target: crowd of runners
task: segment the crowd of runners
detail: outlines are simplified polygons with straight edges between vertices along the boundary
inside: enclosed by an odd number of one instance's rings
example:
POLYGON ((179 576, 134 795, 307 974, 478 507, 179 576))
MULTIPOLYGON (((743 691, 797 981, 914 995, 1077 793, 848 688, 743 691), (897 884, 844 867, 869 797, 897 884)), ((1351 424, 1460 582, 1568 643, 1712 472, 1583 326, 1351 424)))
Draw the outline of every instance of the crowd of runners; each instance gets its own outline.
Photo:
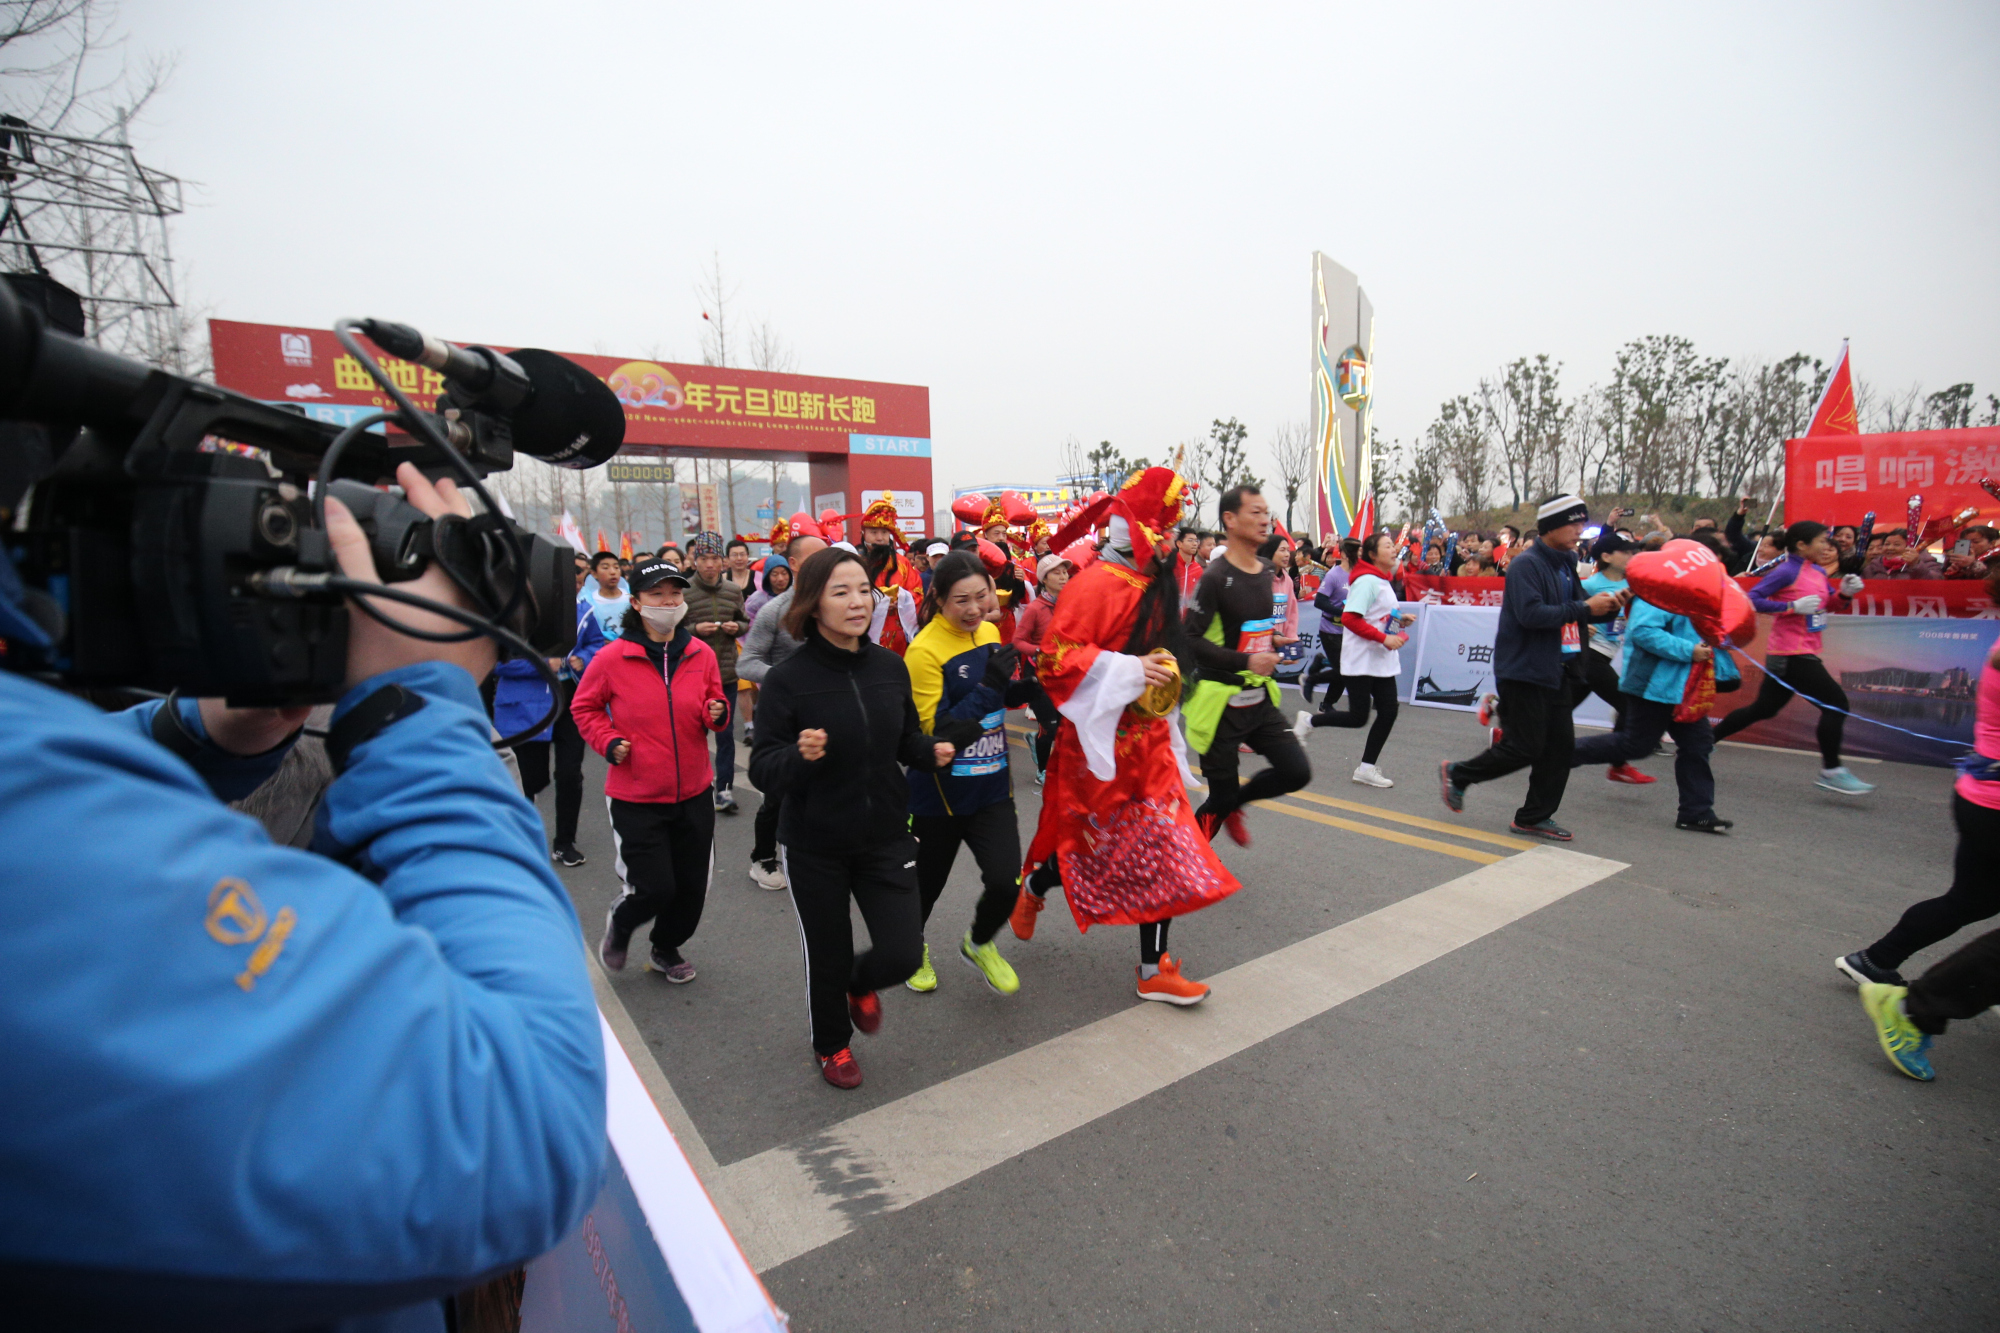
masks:
MULTIPOLYGON (((813 1048, 824 1079, 842 1089, 862 1083, 852 1039, 882 1026, 881 989, 936 990, 937 962, 954 952, 1002 997, 1023 986, 999 939, 1030 940, 1055 889, 1078 926, 1136 927, 1138 997, 1188 1007, 1210 994, 1169 947, 1170 925, 1240 887, 1213 847, 1219 834, 1248 846, 1247 807, 1309 783, 1308 746, 1320 728, 1365 729, 1353 783, 1392 788, 1383 761, 1398 715, 1405 544, 1382 530, 1319 551, 1284 534, 1256 486, 1232 487, 1213 500, 1216 530, 1199 530, 1188 484, 1169 468, 1149 468, 1052 528, 1030 512, 976 495, 958 502, 963 532, 909 549, 887 495, 858 515, 782 519, 754 564, 748 543, 705 532, 637 560, 578 556, 578 646, 555 666, 566 696, 550 731, 516 748, 530 798, 555 778, 554 859, 574 868, 586 744, 608 762, 605 796, 622 893, 608 913, 597 954, 609 971, 625 968, 635 932, 650 923, 646 965, 677 985, 698 975, 682 951, 698 928, 713 872, 716 821, 734 814, 738 714, 757 803, 748 876, 763 889, 788 892, 799 924, 813 1048), (1308 595, 1322 616, 1318 653, 1299 676, 1306 703, 1322 688, 1325 703, 1286 722, 1276 677, 1308 595), (1006 719, 1017 708, 1029 715, 1040 816, 1023 849, 1006 719), (932 948, 929 923, 962 848, 977 867, 981 892, 932 948), (856 951, 850 903, 867 925, 867 948, 856 951), (1242 780, 1246 754, 1264 765, 1242 780)), ((1711 725, 1705 700, 1745 684, 1737 656, 1682 615, 1632 595, 1624 569, 1640 544, 1618 530, 1589 531, 1585 502, 1565 494, 1540 505, 1536 533, 1511 551, 1495 649, 1496 693, 1481 702, 1490 747, 1437 768, 1443 805, 1462 814, 1469 788, 1527 768, 1530 782, 1511 831, 1560 844, 1573 836, 1555 820, 1572 768, 1603 765, 1610 781, 1652 784, 1639 764, 1672 740, 1677 829, 1724 835, 1733 825, 1715 812, 1714 742, 1800 698, 1819 710, 1820 787, 1856 799, 1871 791, 1840 763, 1847 700, 1818 657, 1824 618, 1860 590, 1824 525, 1806 521, 1778 532, 1751 599, 1775 618, 1756 702, 1711 725), (1571 710, 1593 692, 1616 710, 1612 731, 1577 742, 1571 710)), ((1979 681, 1976 752, 1963 763, 1951 803, 1960 838, 1951 890, 1914 906, 1882 940, 1840 958, 1897 1069, 1927 1080, 1932 1037, 2000 1000, 2000 932, 1979 939, 1912 983, 1896 971, 1911 954, 2000 909, 2000 651, 1979 681)), ((550 699, 539 672, 503 667, 494 680, 496 719, 541 717, 550 699)))

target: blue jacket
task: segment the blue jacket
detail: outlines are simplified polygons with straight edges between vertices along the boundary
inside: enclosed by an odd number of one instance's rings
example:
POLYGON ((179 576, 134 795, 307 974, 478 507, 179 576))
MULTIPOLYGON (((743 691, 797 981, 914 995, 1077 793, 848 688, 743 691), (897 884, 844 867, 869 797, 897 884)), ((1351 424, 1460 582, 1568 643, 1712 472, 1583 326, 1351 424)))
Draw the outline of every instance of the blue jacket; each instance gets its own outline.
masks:
POLYGON ((192 702, 181 715, 202 746, 193 767, 149 738, 155 703, 110 716, 44 686, 0 672, 0 1057, 7 1070, 0 1134, 0 1284, 37 1281, 136 1312, 199 1308, 234 1326, 320 1327, 373 1308, 399 1311, 366 1327, 443 1328, 439 1297, 483 1273, 546 1251, 583 1219, 599 1190, 606 1152, 604 1046, 573 907, 547 861, 541 822, 492 750, 487 718, 471 678, 454 666, 429 663, 392 670, 347 692, 334 719, 387 682, 419 694, 426 704, 357 747, 318 808, 315 853, 273 845, 256 822, 223 806, 273 773, 283 754, 239 760, 209 745, 192 702))
MULTIPOLYGON (((515 658, 500 662, 496 668, 493 722, 502 737, 510 736, 549 714, 553 699, 553 692, 532 660, 515 658)), ((578 603, 575 644, 558 673, 558 680, 576 680, 582 673, 572 671, 568 664, 570 658, 580 659, 587 670, 590 661, 606 643, 596 616, 588 606, 578 603)), ((526 740, 531 742, 552 740, 553 722, 526 740)))
MULTIPOLYGON (((1620 682, 1621 691, 1658 703, 1680 704, 1693 663, 1693 649, 1703 642, 1689 619, 1637 598, 1629 608, 1624 645, 1625 663, 1620 682)), ((1714 653, 1717 681, 1737 680, 1740 674, 1729 651, 1714 653)))
POLYGON ((1553 690, 1563 683, 1565 664, 1561 643, 1563 625, 1577 621, 1579 648, 1587 652, 1581 624, 1595 620, 1613 620, 1617 612, 1601 617, 1591 616, 1576 569, 1576 554, 1556 550, 1538 539, 1509 562, 1496 638, 1494 671, 1497 678, 1521 681, 1553 690))

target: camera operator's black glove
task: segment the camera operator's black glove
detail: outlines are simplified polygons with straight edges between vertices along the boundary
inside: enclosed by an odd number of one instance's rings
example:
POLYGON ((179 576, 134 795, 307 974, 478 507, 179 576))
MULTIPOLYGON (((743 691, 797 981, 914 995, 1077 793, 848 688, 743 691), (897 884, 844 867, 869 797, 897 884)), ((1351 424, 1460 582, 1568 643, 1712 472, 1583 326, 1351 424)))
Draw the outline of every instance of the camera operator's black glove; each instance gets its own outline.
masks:
POLYGON ((997 645, 989 651, 982 683, 988 688, 1003 696, 1012 680, 1019 664, 1019 651, 1011 645, 997 645))

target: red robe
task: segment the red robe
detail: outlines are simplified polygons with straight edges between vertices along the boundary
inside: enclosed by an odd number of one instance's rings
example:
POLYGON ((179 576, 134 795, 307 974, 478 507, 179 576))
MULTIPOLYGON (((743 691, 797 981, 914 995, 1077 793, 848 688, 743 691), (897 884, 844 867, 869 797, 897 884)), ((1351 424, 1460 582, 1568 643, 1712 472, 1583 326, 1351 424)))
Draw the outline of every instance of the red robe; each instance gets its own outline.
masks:
MULTIPOLYGON (((1075 724, 1067 715, 1061 721, 1048 764, 1039 825, 1026 857, 1029 870, 1056 857, 1065 898, 1081 931, 1098 924, 1144 924, 1199 910, 1240 888, 1195 824, 1175 749, 1175 719, 1148 719, 1126 708, 1118 716, 1115 746, 1116 776, 1104 782, 1090 770, 1075 724)), ((1059 709, 1075 697, 1102 653, 1122 653, 1148 579, 1122 566, 1101 561, 1071 578, 1058 601, 1037 662, 1040 680, 1059 709)))
MULTIPOLYGON (((920 603, 925 594, 921 576, 905 554, 898 550, 884 566, 874 585, 889 592, 892 597, 895 589, 900 588, 909 592, 914 600, 920 603)), ((894 607, 891 607, 882 629, 880 645, 901 656, 908 650, 908 639, 894 607)))

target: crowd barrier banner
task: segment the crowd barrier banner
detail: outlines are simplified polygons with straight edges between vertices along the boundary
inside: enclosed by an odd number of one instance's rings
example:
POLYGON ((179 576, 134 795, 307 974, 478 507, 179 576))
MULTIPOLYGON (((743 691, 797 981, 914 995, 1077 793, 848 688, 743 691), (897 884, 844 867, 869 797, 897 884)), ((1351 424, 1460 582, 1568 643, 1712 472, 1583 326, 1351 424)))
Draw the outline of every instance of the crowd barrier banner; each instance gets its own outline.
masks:
MULTIPOLYGON (((1831 616, 1822 635, 1821 659, 1848 696, 1851 717, 1844 728, 1843 750, 1845 754, 1945 767, 1972 746, 1977 688, 1985 662, 2000 635, 2000 619, 1940 620, 1935 618, 1831 616), (1943 739, 1944 743, 1919 739, 1872 723, 1878 722, 1943 739)), ((1818 710, 1802 699, 1794 699, 1774 718, 1749 726, 1731 739, 1814 752, 1818 710)), ((1757 666, 1745 666, 1743 690, 1718 697, 1710 716, 1717 719, 1753 701, 1765 677, 1757 666)), ((1745 651, 1762 663, 1772 617, 1760 614, 1757 636, 1745 651)))
MULTIPOLYGON (((1499 619, 1498 606, 1479 606, 1407 603, 1419 610, 1418 638, 1412 643, 1417 653, 1405 672, 1415 677, 1409 700, 1419 706, 1474 711, 1481 694, 1498 689, 1492 666, 1499 619)), ((1579 704, 1573 715, 1579 724, 1608 728, 1614 723, 1611 708, 1592 695, 1579 704)))
MULTIPOLYGON (((1281 684, 1296 684, 1305 666, 1313 661, 1320 648, 1319 632, 1322 613, 1310 604, 1301 606, 1298 619, 1299 642, 1282 650, 1276 677, 1281 684)), ((1416 664, 1418 645, 1417 635, 1422 623, 1423 607, 1414 602, 1398 602, 1398 612, 1417 621, 1410 631, 1410 641, 1400 653, 1398 699, 1406 703, 1411 701, 1418 674, 1416 664)), ((1333 651, 1338 653, 1338 640, 1332 640, 1333 651)))
MULTIPOLYGON (((1942 579, 1914 580, 1867 580, 1851 611, 1843 614, 1853 617, 1884 617, 2000 619, 2000 611, 1987 596, 1983 580, 1942 579)), ((1406 596, 1449 606, 1500 606, 1505 579, 1501 578, 1463 578, 1405 573, 1406 596)), ((1759 580, 1746 574, 1736 581, 1747 590, 1759 580)))
POLYGON ((527 1265, 520 1333, 780 1333, 786 1324, 718 1213, 607 1023, 600 1017, 608 1068, 607 1121, 611 1148, 603 1190, 583 1225, 558 1247, 527 1265))

